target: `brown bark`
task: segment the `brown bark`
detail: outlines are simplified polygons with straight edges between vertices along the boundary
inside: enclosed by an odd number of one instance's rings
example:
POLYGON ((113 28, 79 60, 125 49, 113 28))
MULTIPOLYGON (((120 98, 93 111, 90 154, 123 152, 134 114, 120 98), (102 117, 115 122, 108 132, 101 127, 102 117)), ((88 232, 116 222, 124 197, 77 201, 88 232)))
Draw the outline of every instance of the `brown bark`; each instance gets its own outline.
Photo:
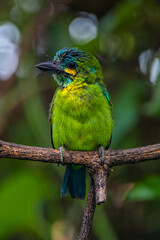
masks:
MULTIPOLYGON (((16 159, 36 161, 56 163, 61 163, 60 158, 59 150, 50 148, 33 147, 27 146, 11 143, 5 142, 0 140, 0 158, 12 158, 16 159)), ((138 163, 150 160, 156 160, 160 158, 160 144, 155 144, 153 145, 149 145, 145 147, 135 148, 131 149, 111 150, 106 150, 104 157, 104 168, 106 164, 111 168, 115 166, 126 164, 134 163, 138 163)), ((98 151, 91 151, 87 152, 83 151, 65 151, 64 164, 80 164, 84 165, 89 168, 94 169, 99 169, 101 166, 101 160, 99 157, 98 151)))
MULTIPOLYGON (((98 151, 82 152, 84 151, 66 151, 63 164, 79 164, 84 165, 88 168, 91 175, 91 183, 86 205, 83 217, 80 234, 79 235, 78 240, 82 240, 89 239, 89 235, 91 228, 92 223, 96 205, 106 201, 106 194, 107 190, 106 185, 106 181, 109 176, 111 168, 115 166, 126 164, 134 163, 138 163, 150 160, 156 160, 160 159, 160 144, 149 145, 149 146, 131 149, 111 150, 106 150, 104 157, 104 163, 102 166, 98 151)), ((61 163, 59 150, 55 149, 37 147, 33 147, 27 146, 11 143, 5 142, 0 140, 0 158, 11 158, 25 160, 46 162, 55 163, 61 163)))
POLYGON ((110 168, 108 167, 103 166, 97 170, 93 175, 94 182, 95 194, 95 200, 97 205, 101 205, 99 204, 106 202, 107 196, 107 179, 110 173, 110 168))
POLYGON ((95 191, 93 179, 91 179, 90 187, 87 200, 86 206, 85 208, 83 217, 81 227, 80 233, 78 237, 78 240, 85 240, 89 238, 89 236, 91 229, 93 219, 96 206, 95 199, 95 191))

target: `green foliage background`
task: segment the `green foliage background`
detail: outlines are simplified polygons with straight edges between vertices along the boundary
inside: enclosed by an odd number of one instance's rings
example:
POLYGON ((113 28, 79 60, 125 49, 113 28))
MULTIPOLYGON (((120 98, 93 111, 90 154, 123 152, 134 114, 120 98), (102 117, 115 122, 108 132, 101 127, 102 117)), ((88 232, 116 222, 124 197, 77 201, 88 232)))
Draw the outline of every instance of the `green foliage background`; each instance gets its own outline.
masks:
MULTIPOLYGON (((21 36, 21 40, 18 46, 19 53, 19 64, 17 69, 6 81, 0 80, 0 139, 21 144, 46 147, 51 147, 48 117, 49 104, 57 86, 50 76, 43 74, 39 75, 34 66, 37 63, 51 59, 60 48, 75 46, 91 52, 99 57, 103 68, 105 82, 112 98, 115 124, 111 148, 115 149, 122 148, 130 148, 152 144, 160 142, 160 6, 159 0, 126 0, 118 1, 102 0, 96 1, 82 0, 78 1, 74 0, 49 1, 41 0, 30 1, 24 0, 7 1, 1 0, 0 15, 0 27, 6 22, 13 22, 18 29, 21 36), (95 26, 97 30, 97 37, 84 43, 74 39, 69 32, 69 27, 72 21, 77 17, 77 13, 95 26), (92 18, 88 13, 94 14, 92 18)), ((1 159, 0 166, 0 240, 62 240, 75 239, 80 227, 85 201, 73 200, 68 197, 62 199, 60 195, 60 187, 64 170, 64 167, 48 164, 6 159, 1 159)), ((130 240, 135 239, 139 240, 160 239, 160 161, 151 161, 145 163, 116 167, 108 182, 108 202, 102 206, 97 207, 92 229, 91 239, 100 240, 130 240)), ((0 65, 3 61, 2 48, 0 48, 0 65)))

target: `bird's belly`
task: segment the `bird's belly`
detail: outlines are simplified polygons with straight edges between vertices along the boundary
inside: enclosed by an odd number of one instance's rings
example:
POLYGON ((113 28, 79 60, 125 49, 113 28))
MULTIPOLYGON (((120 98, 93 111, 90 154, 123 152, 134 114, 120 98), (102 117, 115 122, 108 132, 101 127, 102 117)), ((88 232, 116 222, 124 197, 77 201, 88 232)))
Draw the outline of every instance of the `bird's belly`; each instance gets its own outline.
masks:
POLYGON ((55 148, 59 148, 60 146, 64 146, 70 150, 82 150, 86 151, 95 150, 101 145, 105 147, 109 145, 112 133, 113 121, 112 117, 111 108, 106 98, 102 92, 101 88, 94 84, 79 88, 67 90, 67 88, 59 89, 56 93, 52 110, 52 138, 55 148))
POLYGON ((60 146, 64 146, 68 149, 73 150, 95 150, 101 145, 105 147, 109 144, 111 136, 112 128, 111 124, 110 119, 106 114, 107 113, 100 113, 96 112, 96 114, 90 113, 92 114, 88 114, 88 117, 81 115, 81 119, 78 115, 78 117, 67 114, 61 112, 61 116, 60 114, 56 119, 55 115, 54 122, 52 128, 53 129, 52 136, 55 148, 59 148, 60 146))

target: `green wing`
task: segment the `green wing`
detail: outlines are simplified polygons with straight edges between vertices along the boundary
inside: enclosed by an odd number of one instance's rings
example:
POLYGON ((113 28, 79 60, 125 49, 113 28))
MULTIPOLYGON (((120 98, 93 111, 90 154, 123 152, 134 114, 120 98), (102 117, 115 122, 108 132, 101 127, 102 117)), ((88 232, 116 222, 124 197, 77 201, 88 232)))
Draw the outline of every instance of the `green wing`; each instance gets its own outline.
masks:
MULTIPOLYGON (((52 123, 52 109, 54 104, 53 98, 52 101, 50 105, 50 108, 49 108, 49 117, 48 117, 49 123, 50 123, 50 130, 51 130, 51 143, 52 143, 52 146, 53 148, 56 148, 54 147, 53 138, 52 138, 52 133, 53 133, 53 123, 52 123)), ((54 98, 54 97, 53 97, 54 98)))
MULTIPOLYGON (((106 85, 100 85, 101 88, 103 93, 107 100, 110 106, 111 112, 112 114, 112 104, 111 99, 107 90, 105 86, 106 85)), ((107 146, 106 145, 106 149, 108 149, 111 143, 112 138, 112 134, 109 142, 107 146)))
POLYGON ((103 93, 107 99, 111 107, 112 107, 112 104, 110 96, 105 86, 105 85, 100 84, 100 86, 102 90, 103 93))

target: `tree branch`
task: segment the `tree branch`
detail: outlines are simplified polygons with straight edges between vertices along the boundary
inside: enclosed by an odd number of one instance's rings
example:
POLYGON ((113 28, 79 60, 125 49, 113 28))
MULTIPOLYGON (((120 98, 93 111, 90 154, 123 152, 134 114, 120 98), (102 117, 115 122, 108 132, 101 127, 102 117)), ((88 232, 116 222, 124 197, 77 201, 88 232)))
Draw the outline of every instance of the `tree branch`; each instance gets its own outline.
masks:
POLYGON ((91 177, 91 181, 88 196, 86 206, 84 212, 83 218, 82 221, 80 233, 78 237, 78 240, 85 240, 89 238, 89 236, 91 229, 93 219, 96 206, 95 199, 95 191, 93 179, 91 177))
MULTIPOLYGON (((0 158, 11 158, 25 160, 45 162, 56 163, 61 163, 59 151, 60 150, 49 148, 34 147, 5 142, 0 140, 0 158)), ((135 148, 131 149, 111 150, 106 150, 104 158, 104 166, 106 165, 111 168, 115 166, 126 164, 134 163, 138 163, 150 160, 156 160, 160 158, 160 144, 155 144, 153 145, 149 145, 145 147, 135 148)), ((97 168, 101 167, 101 160, 99 157, 98 151, 91 151, 87 152, 83 151, 65 151, 64 164, 79 164, 84 165, 89 168, 95 169, 97 172, 97 168)))
MULTIPOLYGON (((160 144, 156 144, 143 147, 130 149, 112 150, 105 150, 104 163, 102 166, 98 151, 91 151, 87 152, 83 151, 66 151, 64 158, 64 164, 77 164, 84 165, 88 168, 91 175, 91 183, 86 205, 83 217, 81 229, 78 240, 88 239, 92 223, 96 205, 106 201, 106 181, 109 176, 112 167, 120 165, 134 163, 138 163, 151 160, 155 160, 160 159, 160 144)), ((45 162, 56 163, 61 163, 59 150, 50 148, 33 147, 27 146, 11 143, 5 142, 0 140, 0 158, 10 158, 26 160, 45 162)))

